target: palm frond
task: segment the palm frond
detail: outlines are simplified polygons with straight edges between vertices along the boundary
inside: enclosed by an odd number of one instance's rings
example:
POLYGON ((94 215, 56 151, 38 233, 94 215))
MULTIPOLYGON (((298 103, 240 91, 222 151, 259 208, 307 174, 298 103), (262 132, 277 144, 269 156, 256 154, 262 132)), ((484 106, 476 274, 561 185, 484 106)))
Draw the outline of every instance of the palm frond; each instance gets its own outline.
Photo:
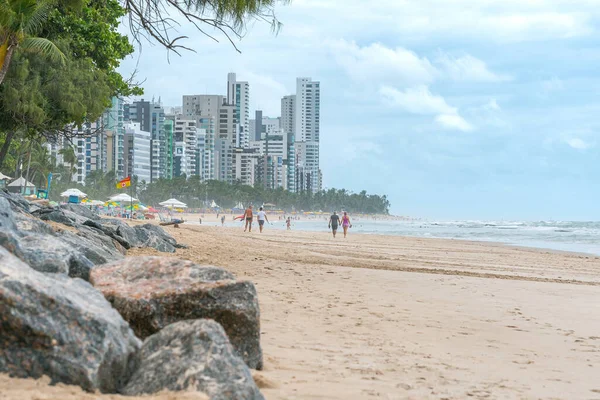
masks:
POLYGON ((29 35, 35 35, 42 29, 43 25, 47 21, 49 14, 52 10, 55 5, 55 0, 39 0, 37 1, 33 1, 33 7, 29 11, 29 15, 24 19, 22 28, 25 33, 29 35))
POLYGON ((64 65, 66 61, 66 58, 62 51, 51 41, 45 38, 29 37, 30 38, 25 38, 21 44, 21 47, 23 50, 41 53, 49 58, 54 61, 59 61, 64 65))

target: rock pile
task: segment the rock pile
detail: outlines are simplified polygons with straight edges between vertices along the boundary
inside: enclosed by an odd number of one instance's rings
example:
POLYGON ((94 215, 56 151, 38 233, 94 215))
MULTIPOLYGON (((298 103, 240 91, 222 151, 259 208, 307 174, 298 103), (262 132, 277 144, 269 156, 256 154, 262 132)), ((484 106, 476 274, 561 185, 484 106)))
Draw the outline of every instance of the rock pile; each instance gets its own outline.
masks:
POLYGON ((256 291, 253 283, 240 281, 224 269, 166 257, 125 258, 126 248, 149 247, 171 253, 181 246, 161 228, 150 224, 132 227, 119 220, 101 218, 84 207, 73 205, 52 208, 31 204, 20 196, 0 192, 0 372, 19 377, 38 377, 46 375, 55 383, 75 384, 86 390, 132 395, 156 393, 162 390, 191 390, 205 393, 212 399, 263 399, 247 367, 262 369, 262 353, 260 345, 260 315, 256 291))

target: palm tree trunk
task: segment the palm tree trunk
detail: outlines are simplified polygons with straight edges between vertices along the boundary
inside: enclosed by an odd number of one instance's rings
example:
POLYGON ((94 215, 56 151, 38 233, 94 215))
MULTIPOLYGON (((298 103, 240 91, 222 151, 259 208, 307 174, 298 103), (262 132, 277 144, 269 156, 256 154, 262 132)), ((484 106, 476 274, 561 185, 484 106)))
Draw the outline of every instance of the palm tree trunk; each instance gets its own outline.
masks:
POLYGON ((7 135, 5 141, 1 149, 0 150, 0 168, 2 168, 5 159, 9 149, 11 143, 14 136, 15 132, 16 131, 12 130, 7 133, 7 135))
POLYGON ((14 51, 16 46, 9 44, 9 39, 6 39, 5 43, 0 46, 0 83, 1 85, 8 71, 12 58, 14 51))

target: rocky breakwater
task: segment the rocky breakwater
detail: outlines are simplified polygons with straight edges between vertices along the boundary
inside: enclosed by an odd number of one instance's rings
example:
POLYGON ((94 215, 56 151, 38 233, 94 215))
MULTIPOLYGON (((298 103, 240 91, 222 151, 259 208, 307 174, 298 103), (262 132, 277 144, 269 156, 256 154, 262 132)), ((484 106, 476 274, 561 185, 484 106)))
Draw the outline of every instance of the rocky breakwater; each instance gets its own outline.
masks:
POLYGON ((249 282, 238 281, 228 272, 220 268, 196 265, 188 261, 159 257, 124 258, 127 248, 150 246, 169 253, 179 246, 176 241, 160 228, 152 225, 131 227, 118 220, 102 219, 82 207, 72 206, 49 208, 27 202, 21 197, 0 192, 0 372, 21 378, 48 376, 52 382, 77 385, 86 390, 131 395, 156 393, 165 390, 203 392, 213 399, 263 399, 247 367, 262 368, 258 299, 254 286, 249 282))
POLYGON ((123 260, 106 264, 93 269, 90 282, 102 292, 111 303, 128 322, 138 337, 145 338, 159 331, 168 325, 179 321, 193 319, 213 319, 223 327, 236 352, 251 369, 262 369, 263 362, 260 341, 260 314, 257 294, 254 285, 248 281, 237 281, 232 274, 220 268, 209 266, 200 266, 191 262, 173 258, 155 257, 131 257, 123 260))

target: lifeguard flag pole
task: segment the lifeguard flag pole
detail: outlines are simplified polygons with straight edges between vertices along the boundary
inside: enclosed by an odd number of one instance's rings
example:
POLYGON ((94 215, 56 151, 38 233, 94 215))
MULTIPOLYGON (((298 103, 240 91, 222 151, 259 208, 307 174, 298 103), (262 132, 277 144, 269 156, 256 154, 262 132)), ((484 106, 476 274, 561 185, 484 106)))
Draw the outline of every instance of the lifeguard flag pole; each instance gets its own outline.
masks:
MULTIPOLYGON (((122 189, 131 186, 131 178, 132 177, 128 176, 116 184, 117 189, 122 189)), ((133 195, 132 197, 133 191, 133 187, 132 187, 130 197, 130 214, 132 218, 133 210, 133 195)))

